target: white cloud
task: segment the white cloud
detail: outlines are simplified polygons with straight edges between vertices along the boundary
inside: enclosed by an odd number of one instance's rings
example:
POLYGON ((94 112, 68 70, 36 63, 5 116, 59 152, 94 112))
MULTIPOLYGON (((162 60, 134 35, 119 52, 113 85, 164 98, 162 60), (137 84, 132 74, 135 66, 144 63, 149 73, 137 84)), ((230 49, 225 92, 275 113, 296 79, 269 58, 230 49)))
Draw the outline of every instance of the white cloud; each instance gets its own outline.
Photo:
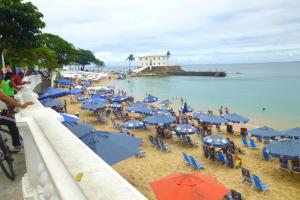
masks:
POLYGON ((198 63, 248 62, 300 60, 300 39, 299 35, 300 27, 300 1, 290 0, 188 0, 107 0, 63 0, 33 0, 33 2, 44 15, 47 26, 44 31, 58 34, 78 47, 85 48, 97 52, 97 56, 108 64, 123 64, 126 57, 130 52, 136 55, 147 53, 161 53, 170 50, 173 54, 173 59, 179 62, 198 63))

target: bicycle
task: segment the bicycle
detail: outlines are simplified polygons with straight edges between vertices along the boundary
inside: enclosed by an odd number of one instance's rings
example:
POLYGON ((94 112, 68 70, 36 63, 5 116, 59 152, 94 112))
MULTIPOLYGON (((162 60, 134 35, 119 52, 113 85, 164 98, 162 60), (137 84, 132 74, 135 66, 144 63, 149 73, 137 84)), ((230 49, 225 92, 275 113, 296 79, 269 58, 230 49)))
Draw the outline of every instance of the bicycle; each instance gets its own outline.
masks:
POLYGON ((11 152, 9 146, 6 144, 7 140, 8 139, 3 139, 2 134, 2 132, 4 132, 8 134, 10 134, 8 130, 2 129, 0 126, 0 166, 2 169, 4 173, 9 179, 14 180, 15 178, 15 174, 13 168, 13 162, 14 160, 12 156, 13 152, 11 152))

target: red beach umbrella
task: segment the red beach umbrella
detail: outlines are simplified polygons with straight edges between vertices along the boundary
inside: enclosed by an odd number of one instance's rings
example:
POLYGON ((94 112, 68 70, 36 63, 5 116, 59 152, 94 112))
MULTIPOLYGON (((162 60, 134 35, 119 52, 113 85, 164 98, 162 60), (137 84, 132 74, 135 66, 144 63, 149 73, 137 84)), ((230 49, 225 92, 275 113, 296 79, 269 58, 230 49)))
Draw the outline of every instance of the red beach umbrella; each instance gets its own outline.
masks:
POLYGON ((178 173, 174 173, 151 183, 150 184, 156 196, 157 200, 215 200, 219 200, 223 198, 227 194, 231 191, 220 183, 213 177, 207 174, 192 174, 178 173))

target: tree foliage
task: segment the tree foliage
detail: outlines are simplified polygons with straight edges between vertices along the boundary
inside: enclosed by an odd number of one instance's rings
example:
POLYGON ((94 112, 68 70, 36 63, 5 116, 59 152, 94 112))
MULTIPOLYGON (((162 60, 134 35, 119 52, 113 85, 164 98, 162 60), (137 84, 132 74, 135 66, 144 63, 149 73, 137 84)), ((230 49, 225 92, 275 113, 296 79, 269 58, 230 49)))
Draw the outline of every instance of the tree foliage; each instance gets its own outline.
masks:
POLYGON ((38 36, 41 32, 41 29, 45 27, 45 23, 42 20, 43 14, 39 12, 37 8, 30 2, 23 3, 22 0, 1 0, 0 5, 0 32, 1 36, 0 43, 0 49, 13 49, 20 50, 37 47, 39 46, 39 40, 38 36))
POLYGON ((131 71, 131 61, 134 61, 135 59, 134 55, 132 54, 131 54, 125 59, 128 60, 129 66, 129 71, 131 71))
POLYGON ((97 65, 100 62, 94 55, 91 51, 83 49, 77 49, 76 52, 75 58, 74 62, 79 65, 80 65, 81 72, 82 71, 84 71, 86 65, 89 65, 93 63, 97 65))
POLYGON ((55 51, 56 55, 57 62, 60 67, 64 65, 68 65, 75 61, 76 50, 74 46, 70 43, 66 41, 62 38, 57 35, 55 35, 47 33, 43 33, 41 37, 42 38, 42 42, 44 46, 54 51, 55 51))

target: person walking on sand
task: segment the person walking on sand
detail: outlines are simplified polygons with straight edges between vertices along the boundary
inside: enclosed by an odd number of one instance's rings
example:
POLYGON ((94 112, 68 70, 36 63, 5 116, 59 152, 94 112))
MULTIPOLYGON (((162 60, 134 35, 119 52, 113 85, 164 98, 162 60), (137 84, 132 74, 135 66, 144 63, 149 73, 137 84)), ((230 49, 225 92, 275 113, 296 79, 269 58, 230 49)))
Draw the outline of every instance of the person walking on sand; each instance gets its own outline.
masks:
POLYGON ((229 114, 228 107, 225 107, 225 114, 229 114))
POLYGON ((222 105, 219 109, 220 118, 221 116, 222 118, 223 111, 223 107, 222 105))

